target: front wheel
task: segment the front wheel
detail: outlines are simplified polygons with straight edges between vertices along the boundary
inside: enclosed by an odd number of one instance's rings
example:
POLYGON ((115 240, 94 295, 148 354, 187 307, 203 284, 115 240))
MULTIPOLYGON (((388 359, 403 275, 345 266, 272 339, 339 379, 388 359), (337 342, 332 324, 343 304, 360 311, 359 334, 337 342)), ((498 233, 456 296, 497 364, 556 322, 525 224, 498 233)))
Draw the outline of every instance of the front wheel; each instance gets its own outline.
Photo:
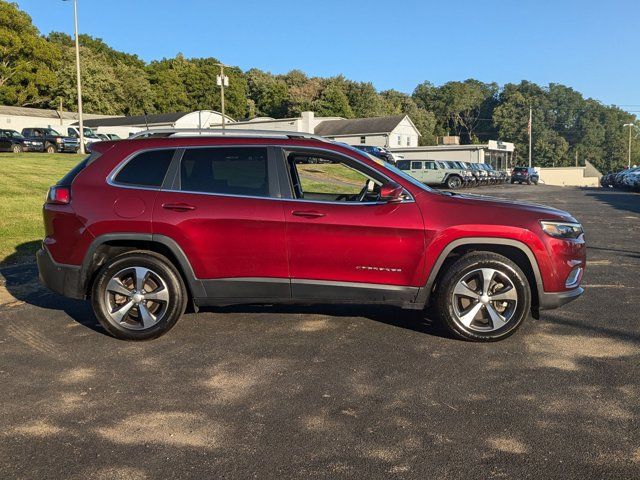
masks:
POLYGON ((56 148, 54 145, 48 144, 45 149, 46 153, 51 154, 57 153, 56 152, 56 148))
POLYGON ((451 176, 447 179, 446 184, 447 188, 452 189, 457 189, 461 187, 462 182, 460 178, 456 176, 451 176))
POLYGON ((172 328, 185 311, 187 299, 187 293, 179 272, 165 257, 150 251, 134 251, 116 257, 103 266, 96 277, 92 290, 92 305, 97 318, 103 327, 114 337, 127 340, 143 340, 155 338, 165 333, 172 328))
POLYGON ((453 335, 463 339, 481 342, 496 341, 510 336, 525 320, 531 307, 531 292, 526 276, 516 264, 504 256, 490 252, 472 252, 461 257, 448 268, 437 290, 436 305, 439 317, 453 335))

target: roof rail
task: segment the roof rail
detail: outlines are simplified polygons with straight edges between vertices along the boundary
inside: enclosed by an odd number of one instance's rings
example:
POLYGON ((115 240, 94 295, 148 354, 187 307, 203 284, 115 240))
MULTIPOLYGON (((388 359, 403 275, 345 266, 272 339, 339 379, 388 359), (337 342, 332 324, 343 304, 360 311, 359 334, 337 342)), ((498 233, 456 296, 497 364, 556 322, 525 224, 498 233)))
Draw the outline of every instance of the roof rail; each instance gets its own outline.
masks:
POLYGON ((128 139, 156 137, 162 137, 185 136, 189 137, 208 136, 249 137, 289 138, 297 138, 312 139, 327 142, 332 142, 321 136, 302 132, 288 131, 258 130, 229 128, 223 129, 174 128, 161 128, 157 129, 149 129, 134 133, 128 139))

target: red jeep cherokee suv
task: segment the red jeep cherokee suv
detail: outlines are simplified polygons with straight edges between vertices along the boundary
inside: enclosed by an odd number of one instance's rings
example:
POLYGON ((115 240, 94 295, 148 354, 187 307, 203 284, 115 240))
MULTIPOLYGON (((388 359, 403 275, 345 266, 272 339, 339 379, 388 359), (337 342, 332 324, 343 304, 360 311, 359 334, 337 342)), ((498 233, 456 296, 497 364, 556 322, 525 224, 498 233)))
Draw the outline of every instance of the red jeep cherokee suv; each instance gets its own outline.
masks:
POLYGON ((477 341, 499 340, 514 332, 530 312, 557 307, 583 294, 580 283, 585 265, 585 244, 582 226, 568 213, 543 206, 432 190, 396 168, 354 148, 307 135, 289 133, 253 134, 227 130, 226 136, 215 132, 189 136, 181 133, 94 144, 93 153, 51 188, 44 208, 45 238, 37 257, 42 282, 52 290, 72 298, 90 298, 97 318, 106 330, 118 338, 136 340, 157 337, 173 327, 189 303, 197 307, 257 303, 346 303, 383 304, 421 310, 430 305, 454 336, 477 341))

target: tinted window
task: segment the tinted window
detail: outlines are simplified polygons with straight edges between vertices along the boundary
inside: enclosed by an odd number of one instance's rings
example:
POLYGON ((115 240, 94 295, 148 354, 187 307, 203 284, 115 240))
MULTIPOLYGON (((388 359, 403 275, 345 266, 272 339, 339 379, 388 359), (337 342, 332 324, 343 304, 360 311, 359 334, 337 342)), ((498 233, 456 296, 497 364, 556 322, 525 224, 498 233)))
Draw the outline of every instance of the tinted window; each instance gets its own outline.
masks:
POLYGON ((411 162, 411 169, 422 169, 422 162, 411 162))
POLYGON ((401 170, 409 170, 410 168, 410 162, 405 160, 401 160, 396 163, 396 167, 401 170))
POLYGON ((266 197, 269 196, 268 179, 267 154, 266 148, 199 148, 185 151, 181 164, 181 189, 185 191, 266 197))
POLYGON ((168 150, 158 150, 143 152, 139 154, 127 163, 124 167, 116 176, 114 180, 116 183, 141 186, 160 187, 163 181, 175 150, 170 149, 168 150))
POLYGON ((515 166, 514 171, 519 172, 527 172, 527 167, 516 167, 515 166))

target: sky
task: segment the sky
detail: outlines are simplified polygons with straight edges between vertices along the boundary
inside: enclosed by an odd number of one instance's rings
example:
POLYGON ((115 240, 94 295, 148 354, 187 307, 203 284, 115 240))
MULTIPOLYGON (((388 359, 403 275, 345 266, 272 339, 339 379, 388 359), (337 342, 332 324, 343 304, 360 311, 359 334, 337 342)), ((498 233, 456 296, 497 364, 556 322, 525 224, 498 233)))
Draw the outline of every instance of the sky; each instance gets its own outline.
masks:
MULTIPOLYGON (((78 0, 80 32, 101 38, 113 48, 137 55, 147 61, 171 57, 180 52, 187 57, 211 56, 246 70, 253 67, 276 73, 299 69, 312 76, 332 76, 340 74, 357 81, 371 81, 379 90, 394 89, 409 93, 425 79, 436 85, 449 81, 473 78, 502 85, 526 79, 542 85, 562 83, 606 104, 614 104, 640 114, 640 0, 437 0, 340 0, 225 0, 108 0, 78 0)), ((61 0, 17 0, 18 5, 28 13, 43 35, 53 31, 73 32, 73 5, 61 0)))

